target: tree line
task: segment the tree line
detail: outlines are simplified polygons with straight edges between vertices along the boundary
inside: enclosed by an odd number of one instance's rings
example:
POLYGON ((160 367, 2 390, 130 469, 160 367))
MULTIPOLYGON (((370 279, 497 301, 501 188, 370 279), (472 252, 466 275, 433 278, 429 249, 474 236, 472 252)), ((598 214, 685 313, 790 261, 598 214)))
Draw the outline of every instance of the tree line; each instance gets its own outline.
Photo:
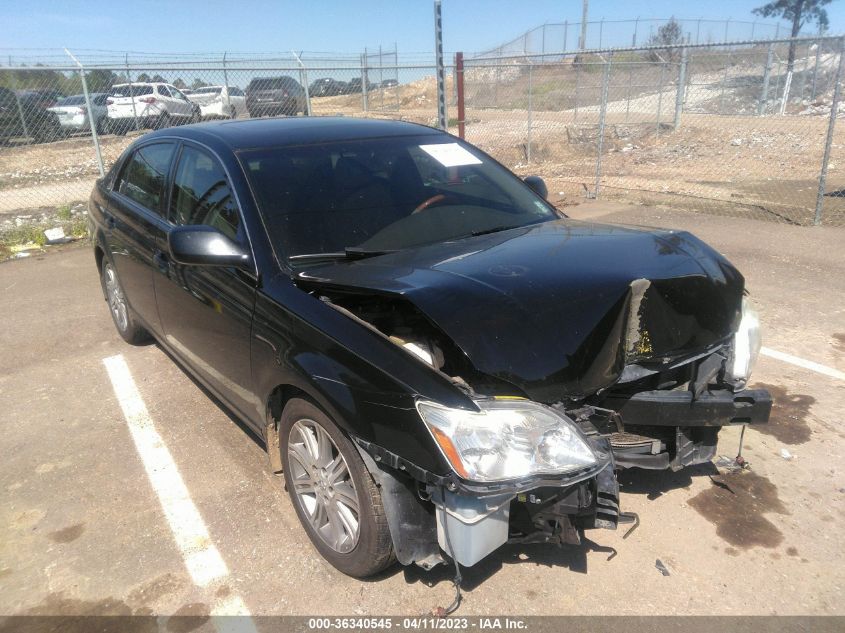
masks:
MULTIPOLYGON (((0 86, 16 90, 56 90, 66 95, 74 95, 83 93, 81 79, 78 72, 63 72, 54 70, 39 64, 31 67, 0 67, 0 86)), ((159 74, 142 73, 128 76, 125 72, 117 73, 107 69, 93 69, 86 71, 86 81, 90 92, 108 92, 113 85, 132 82, 154 82, 169 83, 180 89, 195 89, 211 85, 197 77, 189 84, 180 77, 170 80, 159 74)))

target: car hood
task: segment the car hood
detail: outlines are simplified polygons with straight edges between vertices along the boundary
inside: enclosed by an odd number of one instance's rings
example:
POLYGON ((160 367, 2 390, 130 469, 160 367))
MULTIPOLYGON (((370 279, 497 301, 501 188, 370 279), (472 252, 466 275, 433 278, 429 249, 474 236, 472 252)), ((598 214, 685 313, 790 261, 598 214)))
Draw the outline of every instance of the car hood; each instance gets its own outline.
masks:
POLYGON ((462 239, 371 258, 310 268, 296 274, 297 283, 359 294, 376 293, 397 296, 409 301, 445 333, 459 347, 478 371, 512 383, 533 399, 545 402, 588 396, 617 382, 627 363, 661 364, 699 353, 728 339, 738 323, 744 284, 741 274, 725 259, 690 233, 559 220, 472 238, 462 239))

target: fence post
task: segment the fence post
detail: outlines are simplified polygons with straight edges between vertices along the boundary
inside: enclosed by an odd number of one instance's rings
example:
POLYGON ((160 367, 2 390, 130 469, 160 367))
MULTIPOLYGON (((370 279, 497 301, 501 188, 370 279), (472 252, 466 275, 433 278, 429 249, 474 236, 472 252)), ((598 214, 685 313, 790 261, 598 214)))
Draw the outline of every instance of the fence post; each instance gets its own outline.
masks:
POLYGON ((598 198, 600 191, 600 185, 605 125, 607 106, 611 64, 613 55, 611 51, 608 57, 608 61, 605 62, 602 83, 602 95, 599 120, 599 127, 597 144, 598 150, 597 154, 594 198, 598 198))
MULTIPOLYGON (((573 124, 577 125, 579 97, 580 68, 581 64, 579 63, 575 63, 575 86, 574 109, 574 113, 573 124)), ((577 55, 574 59, 574 61, 577 61, 577 55)))
MULTIPOLYGON (((307 116, 311 116, 312 114, 310 92, 308 81, 307 71, 305 66, 301 59, 301 56, 292 50, 291 52, 296 59, 300 67, 300 81, 304 89, 306 104, 306 112, 307 116)), ((225 73, 225 66, 224 71, 225 73)))
POLYGON ((455 65, 456 69, 455 74, 456 81, 457 99, 458 134, 461 139, 465 139, 465 107, 464 76, 464 61, 462 52, 457 52, 455 56, 455 65))
POLYGON ((682 110, 685 97, 686 72, 687 66, 687 49, 683 48, 681 52, 681 58, 679 70, 678 83, 676 94, 676 100, 673 126, 675 131, 679 130, 682 110))
POLYGON ((779 112, 781 116, 785 115, 786 108, 789 98, 791 86, 793 75, 793 71, 789 71, 785 80, 783 93, 781 101, 780 112, 779 112))
POLYGON ((225 50, 224 52, 222 60, 224 82, 226 97, 226 103, 227 109, 233 119, 236 118, 237 114, 232 108, 229 91, 229 86, 226 61, 227 56, 227 52, 225 50))
POLYGON ((443 53, 442 40, 442 17, 441 0, 435 0, 434 5, 435 49, 437 77, 438 124, 441 129, 448 130, 448 124, 446 112, 445 91, 445 83, 443 53))
POLYGON ((384 107, 383 68, 382 46, 380 43, 379 48, 379 82, 378 86, 379 96, 379 109, 383 111, 384 107))
POLYGON ((696 34, 696 42, 694 43, 699 44, 700 42, 700 31, 701 19, 700 17, 697 21, 696 34))
POLYGON ((75 63, 79 68, 80 77, 88 115, 89 123, 96 154, 100 175, 102 178, 105 174, 104 165, 100 146, 96 127, 98 127, 94 119, 94 113, 83 65, 65 48, 66 53, 75 63))
POLYGON ((845 38, 841 38, 839 42, 839 59, 835 77, 834 90, 823 158, 821 167, 815 213, 814 224, 818 226, 821 222, 823 203, 826 181, 835 125, 838 112, 838 108, 841 90, 840 86, 843 64, 843 57, 845 57, 845 38))
POLYGON ((567 50, 567 46, 568 28, 568 20, 565 20, 564 25, 563 51, 564 52, 568 51, 567 50))
POLYGON ((637 41, 637 33, 638 29, 639 15, 635 20, 635 26, 633 34, 632 43, 632 47, 636 47, 637 41))
POLYGON ((368 75, 367 71, 368 57, 367 49, 366 46, 363 56, 362 54, 361 73, 362 103, 363 112, 368 112, 368 75))
POLYGON ((603 32, 603 28, 604 18, 602 17, 599 24, 599 43, 598 48, 601 49, 602 47, 603 32))
POLYGON ((774 44, 772 42, 769 46, 764 70, 763 83, 760 97, 758 103, 757 113, 760 117, 765 113, 768 97, 770 77, 773 55, 774 44))
POLYGON ((528 70, 528 93, 527 116, 527 143, 526 160, 529 165, 531 162, 532 136, 532 66, 529 61, 528 70))

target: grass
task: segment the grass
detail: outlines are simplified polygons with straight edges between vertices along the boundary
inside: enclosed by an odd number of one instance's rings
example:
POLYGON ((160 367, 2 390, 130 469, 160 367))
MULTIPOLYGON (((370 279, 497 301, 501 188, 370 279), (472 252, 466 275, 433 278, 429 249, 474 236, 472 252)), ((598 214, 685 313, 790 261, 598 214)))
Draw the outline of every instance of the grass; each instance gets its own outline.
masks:
POLYGON ((13 248, 17 246, 32 245, 39 247, 45 247, 47 240, 43 230, 57 226, 63 227, 66 236, 77 238, 87 237, 88 233, 88 224, 86 216, 72 216, 69 205, 58 208, 56 216, 59 221, 48 223, 40 222, 12 228, 0 233, 0 261, 6 259, 11 256, 13 248))

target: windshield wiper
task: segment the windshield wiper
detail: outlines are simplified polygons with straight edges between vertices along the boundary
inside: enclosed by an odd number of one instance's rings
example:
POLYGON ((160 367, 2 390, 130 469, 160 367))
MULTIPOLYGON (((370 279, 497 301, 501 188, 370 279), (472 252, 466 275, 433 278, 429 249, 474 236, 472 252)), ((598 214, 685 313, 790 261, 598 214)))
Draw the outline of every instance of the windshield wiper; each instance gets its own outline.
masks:
POLYGON ((378 256, 396 252, 396 250, 369 250, 358 247, 348 247, 342 252, 311 253, 294 255, 289 257, 289 261, 313 261, 338 259, 355 260, 378 256))
POLYGON ((397 249, 389 250, 384 249, 380 250, 375 249, 373 250, 364 249, 360 247, 345 247, 345 255, 347 259, 361 259, 383 255, 397 252, 397 249))
POLYGON ((518 228, 523 225, 507 225, 509 226, 501 225, 503 226, 498 226, 487 229, 470 232, 470 236, 479 236, 509 230, 514 228, 518 228))

